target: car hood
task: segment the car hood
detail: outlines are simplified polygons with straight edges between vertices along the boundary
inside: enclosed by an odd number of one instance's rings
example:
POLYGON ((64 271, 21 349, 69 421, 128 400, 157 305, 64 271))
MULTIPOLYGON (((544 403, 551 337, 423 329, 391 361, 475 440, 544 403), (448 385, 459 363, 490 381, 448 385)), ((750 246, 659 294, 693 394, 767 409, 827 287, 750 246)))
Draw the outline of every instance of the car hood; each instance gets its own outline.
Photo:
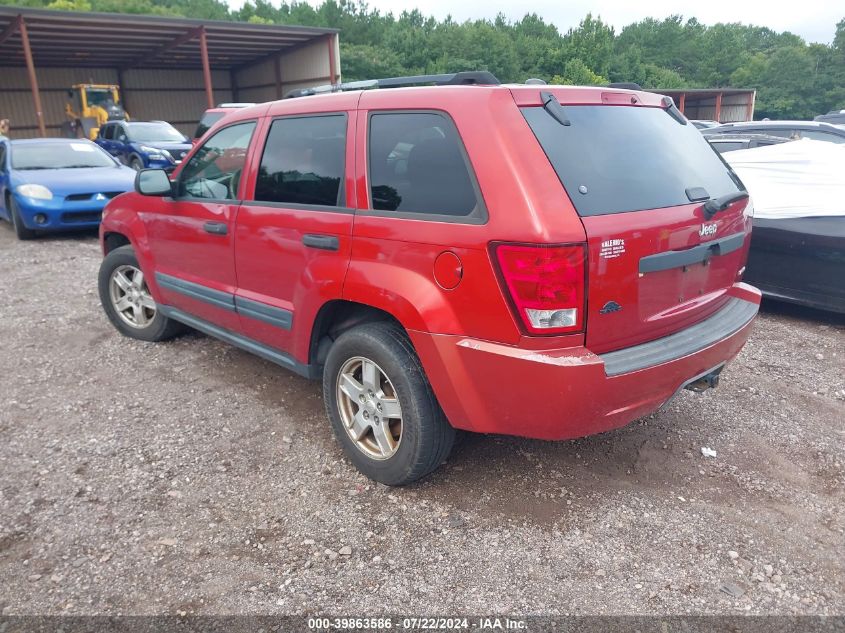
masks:
POLYGON ((13 187, 25 184, 39 184, 47 187, 57 196, 64 196, 79 193, 91 193, 128 191, 133 189, 136 172, 132 168, 120 167, 29 170, 17 170, 12 173, 12 183, 13 187))

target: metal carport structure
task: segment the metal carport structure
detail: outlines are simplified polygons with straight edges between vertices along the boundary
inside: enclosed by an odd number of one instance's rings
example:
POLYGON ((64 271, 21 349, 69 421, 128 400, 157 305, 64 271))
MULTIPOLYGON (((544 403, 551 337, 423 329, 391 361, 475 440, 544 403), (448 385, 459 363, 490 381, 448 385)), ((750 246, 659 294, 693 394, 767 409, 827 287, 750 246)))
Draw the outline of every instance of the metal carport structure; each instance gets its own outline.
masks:
POLYGON ((721 123, 747 121, 753 120, 756 92, 752 89, 722 88, 710 89, 655 89, 650 91, 672 97, 678 108, 690 119, 699 119, 714 120, 721 123))
POLYGON ((66 91, 74 84, 90 82, 120 85, 124 105, 134 120, 163 119, 189 133, 204 109, 222 101, 263 101, 281 98, 288 90, 341 80, 337 29, 279 25, 270 25, 151 16, 49 10, 2 6, 0 10, 0 118, 10 118, 13 136, 58 135, 65 118, 66 91))

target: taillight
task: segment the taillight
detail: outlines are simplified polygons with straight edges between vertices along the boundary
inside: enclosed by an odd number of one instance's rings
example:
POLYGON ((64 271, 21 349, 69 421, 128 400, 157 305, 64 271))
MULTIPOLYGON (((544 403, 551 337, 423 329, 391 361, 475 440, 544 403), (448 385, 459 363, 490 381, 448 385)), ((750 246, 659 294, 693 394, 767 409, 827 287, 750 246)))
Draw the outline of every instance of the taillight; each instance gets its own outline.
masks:
POLYGON ((529 334, 557 334, 583 331, 584 323, 586 244, 564 245, 542 245, 498 244, 494 248, 501 274, 519 317, 529 334))

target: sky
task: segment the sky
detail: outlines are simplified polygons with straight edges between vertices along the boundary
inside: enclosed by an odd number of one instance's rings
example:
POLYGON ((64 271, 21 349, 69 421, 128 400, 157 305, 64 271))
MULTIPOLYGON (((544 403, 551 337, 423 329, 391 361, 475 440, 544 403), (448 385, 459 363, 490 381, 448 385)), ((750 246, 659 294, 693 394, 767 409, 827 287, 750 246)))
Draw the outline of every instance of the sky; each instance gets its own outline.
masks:
MULTIPOLYGON (((492 19, 500 12, 512 20, 520 19, 526 12, 535 12, 546 21, 555 24, 562 33, 576 25, 589 12, 615 27, 618 32, 623 26, 647 17, 662 18, 675 14, 696 18, 705 25, 720 22, 739 22, 768 27, 778 32, 788 30, 801 36, 809 42, 832 43, 836 23, 845 17, 845 4, 839 0, 805 0, 799 3, 780 0, 648 0, 637 2, 629 0, 534 0, 528 4, 509 0, 424 0, 416 2, 408 0, 368 0, 367 4, 384 12, 400 13, 417 7, 425 14, 441 19, 450 14, 457 21, 483 18, 492 19)), ((227 0, 231 8, 239 8, 245 0, 227 0)), ((319 5, 320 0, 308 0, 310 4, 319 5)))

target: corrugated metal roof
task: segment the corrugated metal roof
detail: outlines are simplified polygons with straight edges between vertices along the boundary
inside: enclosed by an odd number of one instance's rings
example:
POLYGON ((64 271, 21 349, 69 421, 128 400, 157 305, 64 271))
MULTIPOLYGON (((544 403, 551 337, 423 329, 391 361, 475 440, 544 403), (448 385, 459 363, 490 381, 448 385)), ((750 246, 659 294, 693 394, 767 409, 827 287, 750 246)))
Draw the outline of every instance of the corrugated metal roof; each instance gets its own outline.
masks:
POLYGON ((290 26, 262 25, 234 22, 120 14, 62 11, 0 6, 0 66, 24 66, 20 31, 14 27, 19 17, 25 21, 36 66, 94 67, 106 65, 117 68, 149 68, 200 69, 199 33, 202 28, 206 33, 210 65, 217 69, 232 69, 258 62, 270 55, 294 49, 336 32, 336 29, 290 26))

